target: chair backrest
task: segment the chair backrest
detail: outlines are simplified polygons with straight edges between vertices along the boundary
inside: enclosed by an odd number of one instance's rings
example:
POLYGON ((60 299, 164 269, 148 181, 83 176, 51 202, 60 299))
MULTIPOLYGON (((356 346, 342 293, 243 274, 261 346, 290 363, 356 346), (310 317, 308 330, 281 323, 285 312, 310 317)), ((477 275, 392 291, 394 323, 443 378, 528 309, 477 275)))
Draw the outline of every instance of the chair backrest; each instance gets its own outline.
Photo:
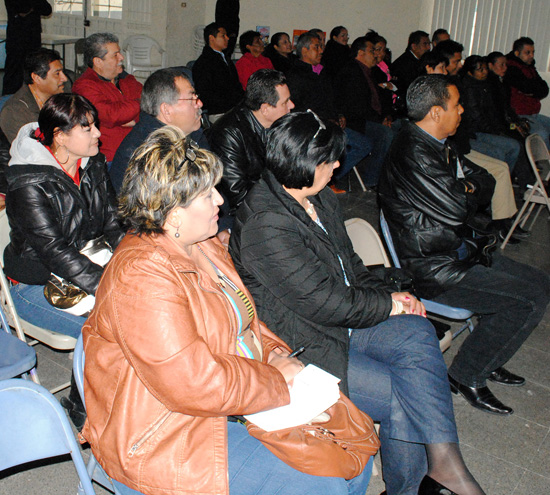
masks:
POLYGON ((352 218, 345 222, 346 229, 352 243, 354 251, 356 252, 366 266, 383 265, 389 268, 391 265, 379 236, 375 229, 366 221, 360 218, 352 218))
POLYGON ((0 380, 3 380, 20 376, 28 377, 27 372, 34 368, 36 361, 36 353, 34 349, 20 340, 12 334, 6 317, 2 308, 0 306, 0 380))
POLYGON ((393 263, 396 268, 402 268, 398 258, 393 242, 390 230, 386 220, 383 213, 382 208, 380 211, 380 220, 381 230, 388 249, 393 263))
POLYGON ((83 340, 82 334, 78 337, 73 353, 73 372, 75 380, 80 396, 85 408, 85 401, 83 388, 84 376, 85 357, 83 349, 83 340))
POLYGON ((77 78, 87 69, 87 67, 84 62, 84 58, 85 44, 86 38, 81 38, 75 42, 75 54, 74 71, 77 78))
POLYGON ((70 454, 86 495, 96 495, 69 422, 64 410, 54 396, 41 386, 29 381, 18 379, 12 379, 0 382, 0 430, 2 434, 2 440, 0 444, 0 471, 5 469, 28 462, 66 454, 70 454))
POLYGON ((550 154, 547 146, 541 136, 537 134, 531 134, 526 139, 525 145, 527 155, 531 163, 532 167, 537 179, 540 179, 540 175, 538 169, 545 169, 546 181, 550 175, 550 154))
POLYGON ((134 35, 126 39, 123 45, 123 49, 125 53, 127 71, 131 73, 142 70, 155 70, 166 66, 166 61, 165 52, 157 41, 145 35, 134 35), (157 51, 161 57, 161 63, 153 63, 153 48, 157 51))
POLYGON ((3 254, 5 247, 10 243, 10 228, 6 212, 4 209, 0 213, 0 304, 4 310, 9 323, 16 331, 18 338, 25 341, 24 333, 25 334, 53 348, 63 350, 72 350, 77 341, 73 337, 34 325, 19 318, 12 299, 10 291, 10 286, 3 272, 3 254))

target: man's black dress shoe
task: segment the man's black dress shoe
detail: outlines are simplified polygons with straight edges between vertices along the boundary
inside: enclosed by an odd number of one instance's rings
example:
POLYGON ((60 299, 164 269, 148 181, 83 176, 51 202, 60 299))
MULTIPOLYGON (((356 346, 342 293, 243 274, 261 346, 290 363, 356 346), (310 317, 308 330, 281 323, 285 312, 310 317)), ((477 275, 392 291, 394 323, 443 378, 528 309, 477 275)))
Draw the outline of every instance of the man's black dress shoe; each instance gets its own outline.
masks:
POLYGON ((525 378, 510 372, 504 368, 500 367, 491 373, 488 379, 492 381, 503 385, 514 386, 521 386, 525 384, 525 378))
POLYGON ((488 387, 469 387, 461 384, 455 380, 450 376, 448 376, 451 390, 454 394, 460 393, 472 406, 486 412, 501 415, 509 415, 513 413, 513 409, 505 405, 495 397, 488 387))
POLYGON ((432 478, 427 475, 425 475, 419 487, 418 495, 458 495, 453 491, 447 488, 432 478))

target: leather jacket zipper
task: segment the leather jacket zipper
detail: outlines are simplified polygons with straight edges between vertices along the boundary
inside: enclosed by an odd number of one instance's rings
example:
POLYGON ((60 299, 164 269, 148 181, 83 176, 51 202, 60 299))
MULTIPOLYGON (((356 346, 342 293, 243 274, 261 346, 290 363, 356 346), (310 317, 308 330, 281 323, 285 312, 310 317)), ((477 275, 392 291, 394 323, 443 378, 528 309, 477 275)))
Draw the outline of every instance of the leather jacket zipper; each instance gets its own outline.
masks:
POLYGON ((165 415, 160 418, 136 443, 132 446, 128 453, 128 457, 132 457, 143 444, 152 437, 165 422, 171 414, 171 411, 168 411, 165 415))

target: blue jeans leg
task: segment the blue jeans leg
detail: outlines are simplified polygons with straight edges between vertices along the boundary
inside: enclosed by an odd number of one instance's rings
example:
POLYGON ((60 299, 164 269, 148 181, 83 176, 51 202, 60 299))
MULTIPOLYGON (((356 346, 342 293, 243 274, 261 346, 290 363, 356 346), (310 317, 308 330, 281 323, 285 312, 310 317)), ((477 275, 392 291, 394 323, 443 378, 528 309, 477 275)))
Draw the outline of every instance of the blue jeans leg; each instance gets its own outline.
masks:
POLYGON ((371 138, 373 144, 372 153, 367 159, 362 171, 361 170, 365 184, 372 187, 378 184, 380 174, 386 155, 390 147, 394 135, 391 128, 374 122, 367 121, 365 125, 365 135, 371 138))
POLYGON ((381 424, 380 434, 383 471, 388 495, 416 495, 421 480, 428 470, 424 444, 458 442, 455 421, 446 368, 433 327, 428 320, 418 316, 405 315, 391 317, 387 320, 371 328, 354 330, 350 342, 348 377, 350 396, 354 403, 381 424))
POLYGON ((20 318, 34 325, 73 337, 78 338, 86 318, 73 315, 55 308, 47 302, 43 292, 44 286, 20 284, 12 286, 10 291, 14 302, 15 307, 20 318))
POLYGON ((476 135, 476 139, 470 139, 471 148, 478 152, 506 162, 507 163, 511 173, 512 173, 519 156, 521 146, 519 142, 512 138, 497 135, 477 132, 476 135))
MULTIPOLYGON (((360 476, 348 481, 340 478, 311 476, 300 472, 290 467, 276 457, 257 440, 250 436, 244 426, 238 423, 228 422, 228 464, 230 493, 240 495, 364 495, 371 477, 373 460, 371 459, 360 476)), ((114 480, 115 495, 142 495, 142 494, 114 480)))
POLYGON ((249 435, 244 425, 228 422, 228 466, 230 490, 230 494, 248 495, 364 495, 372 472, 372 458, 360 476, 348 481, 341 478, 312 476, 293 469, 275 456, 258 440, 249 435))
POLYGON ((336 170, 335 177, 338 178, 344 177, 348 173, 363 159, 372 152, 373 146, 372 140, 368 137, 360 133, 347 128, 346 127, 345 132, 347 140, 347 152, 345 157, 342 161, 340 167, 336 170))
POLYGON ((498 253, 494 254, 492 268, 476 265, 469 270, 460 282, 433 299, 439 302, 468 309, 481 316, 476 327, 463 343, 449 370, 449 374, 460 383, 472 387, 484 387, 490 373, 507 362, 521 346, 541 320, 550 299, 550 276, 537 269, 514 261, 498 253))
POLYGON ((534 115, 523 115, 520 117, 525 118, 529 121, 530 125, 530 133, 535 133, 540 135, 544 141, 546 145, 550 148, 550 117, 540 114, 534 115))

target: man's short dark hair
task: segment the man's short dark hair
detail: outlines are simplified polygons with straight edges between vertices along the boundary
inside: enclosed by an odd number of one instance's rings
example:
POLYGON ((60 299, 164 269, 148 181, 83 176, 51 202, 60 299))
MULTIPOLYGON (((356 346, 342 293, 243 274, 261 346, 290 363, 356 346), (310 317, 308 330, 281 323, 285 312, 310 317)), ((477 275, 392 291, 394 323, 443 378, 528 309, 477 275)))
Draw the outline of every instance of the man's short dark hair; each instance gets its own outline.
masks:
POLYGON ((449 35, 448 31, 446 29, 440 28, 436 30, 435 30, 432 36, 432 43, 438 43, 439 41, 439 36, 443 34, 445 34, 449 35))
POLYGON ((458 42, 451 40, 445 40, 437 44, 437 45, 433 50, 436 54, 441 55, 446 59, 446 64, 448 65, 451 59, 455 53, 462 53, 464 50, 464 46, 458 42))
POLYGON ((32 73, 38 75, 41 79, 45 79, 50 69, 50 63, 61 59, 59 52, 49 49, 41 48, 36 51, 30 53, 26 56, 24 66, 24 84, 33 84, 32 73))
POLYGON ((421 121, 429 112, 432 107, 436 106, 440 106, 447 111, 447 103, 450 97, 449 86, 453 85, 451 81, 445 76, 440 74, 434 74, 419 77, 412 82, 407 91, 406 100, 409 119, 413 122, 421 121))
POLYGON ((239 41, 239 45, 242 55, 251 51, 246 47, 253 44, 255 39, 257 38, 261 39, 261 36, 259 32, 251 30, 245 32, 240 36, 239 41))
POLYGON ((111 33, 96 33, 87 37, 85 42, 84 57, 84 62, 88 67, 93 68, 93 59, 97 57, 101 59, 107 54, 106 44, 113 43, 119 44, 119 40, 117 36, 111 33))
POLYGON ((160 107, 162 103, 166 103, 172 105, 176 103, 179 97, 179 92, 176 83, 176 78, 182 78, 189 81, 188 76, 179 70, 171 68, 164 68, 156 71, 148 77, 144 84, 140 102, 141 110, 150 115, 155 117, 159 115, 160 111, 160 107))
POLYGON ((426 37, 429 41, 429 34, 423 31, 420 30, 410 33, 408 40, 408 44, 407 48, 410 50, 413 44, 417 45, 421 42, 422 38, 426 37))
POLYGON ((282 72, 271 69, 260 69, 252 74, 248 81, 244 100, 245 106, 252 111, 259 110, 262 104, 266 103, 272 106, 276 106, 279 100, 279 95, 275 87, 287 84, 286 77, 282 72))
POLYGON ((350 53, 352 58, 356 58, 358 54, 359 51, 363 51, 366 49, 367 43, 370 41, 372 44, 372 40, 367 38, 369 37, 367 36, 363 36, 355 39, 352 44, 351 47, 350 53))
POLYGON ((531 38, 527 37, 520 37, 520 38, 514 41, 512 51, 514 52, 516 51, 521 52, 524 46, 527 45, 534 46, 534 42, 531 38))
POLYGON ((223 26, 218 23, 214 22, 204 27, 204 30, 203 35, 206 46, 209 46, 209 37, 211 36, 216 37, 219 31, 223 26))
POLYGON ((299 36, 296 45, 296 53, 298 58, 302 59, 302 49, 304 48, 309 49, 312 42, 315 40, 321 41, 320 37, 316 34, 312 32, 306 32, 299 36))
POLYGON ((317 166, 323 163, 332 163, 339 159, 345 150, 346 140, 343 130, 337 125, 328 121, 322 121, 312 112, 296 112, 284 115, 271 126, 266 147, 266 167, 272 172, 279 183, 288 188, 297 188, 310 187, 313 183, 317 166))

